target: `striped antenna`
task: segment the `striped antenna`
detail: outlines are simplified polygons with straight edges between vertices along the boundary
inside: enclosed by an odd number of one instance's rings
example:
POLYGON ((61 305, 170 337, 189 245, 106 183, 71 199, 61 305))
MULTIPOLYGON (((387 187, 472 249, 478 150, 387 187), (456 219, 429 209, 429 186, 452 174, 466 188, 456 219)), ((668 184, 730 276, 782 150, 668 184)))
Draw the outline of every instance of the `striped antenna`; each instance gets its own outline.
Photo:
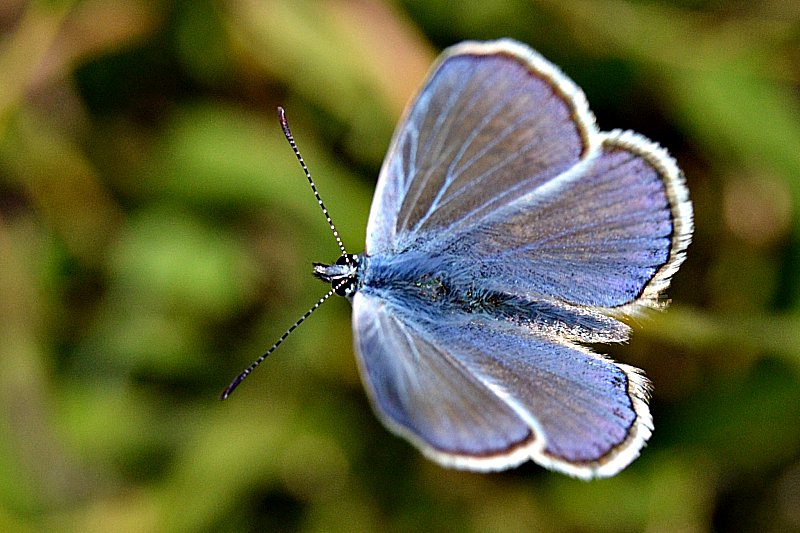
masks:
POLYGON ((343 256, 347 257, 348 255, 338 232, 330 216, 326 207, 317 190, 316 186, 295 142, 287 121, 284 108, 278 105, 277 111, 280 123, 286 138, 293 150, 296 156, 310 185, 314 195, 323 213, 343 256))
POLYGON ((329 298, 335 293, 337 287, 331 289, 322 297, 291 326, 286 330, 270 348, 243 371, 227 386, 220 396, 220 400, 226 400, 241 382, 272 353, 276 350, 279 345, 304 321, 329 298))
MULTIPOLYGON (((220 400, 226 400, 246 377, 282 344, 285 339, 329 298, 350 281, 344 278, 340 283, 333 287, 324 295, 283 333, 272 346, 234 379, 225 389, 220 396, 220 400)), ((297 146, 288 124, 284 109, 279 106, 277 110, 280 123, 284 134, 301 166, 322 211, 346 262, 350 265, 350 256, 347 252, 336 228, 317 190, 316 186, 297 146)))

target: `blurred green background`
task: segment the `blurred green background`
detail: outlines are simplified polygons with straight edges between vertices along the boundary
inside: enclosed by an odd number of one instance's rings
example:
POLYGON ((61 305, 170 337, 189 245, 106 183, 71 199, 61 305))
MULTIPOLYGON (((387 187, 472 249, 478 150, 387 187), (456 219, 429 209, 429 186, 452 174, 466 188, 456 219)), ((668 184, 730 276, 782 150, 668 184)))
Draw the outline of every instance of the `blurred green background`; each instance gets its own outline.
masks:
POLYGON ((0 10, 0 530, 12 532, 485 531, 593 532, 800 531, 800 3, 793 0, 543 1, 345 0, 3 1, 0 10), (396 120, 439 50, 458 41, 501 37, 519 38, 553 60, 584 89, 602 129, 632 128, 668 147, 686 172, 698 226, 685 264, 673 281, 670 310, 641 320, 629 345, 603 348, 617 359, 644 368, 654 384, 655 433, 639 459, 614 478, 586 483, 529 464, 503 474, 481 475, 441 469, 383 428, 373 415, 358 377, 351 345, 349 303, 337 297, 316 313, 224 404, 216 399, 225 384, 268 346, 327 289, 309 275, 311 261, 333 261, 339 253, 275 118, 275 105, 285 106, 297 140, 350 252, 361 252, 374 183, 396 120))

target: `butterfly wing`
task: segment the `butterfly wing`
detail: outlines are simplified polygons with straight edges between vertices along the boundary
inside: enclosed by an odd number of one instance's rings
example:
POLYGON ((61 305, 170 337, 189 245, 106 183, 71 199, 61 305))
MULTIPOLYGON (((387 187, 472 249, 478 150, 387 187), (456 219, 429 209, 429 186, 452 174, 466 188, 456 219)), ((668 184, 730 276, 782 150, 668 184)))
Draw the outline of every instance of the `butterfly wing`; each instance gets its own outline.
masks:
POLYGON ((583 478, 611 476, 632 462, 652 430, 652 421, 646 404, 648 383, 635 369, 614 363, 572 343, 556 343, 512 322, 453 315, 443 320, 427 321, 396 303, 362 291, 354 296, 354 318, 359 366, 376 412, 386 425, 415 444, 426 455, 444 465, 477 470, 505 469, 531 458, 543 466, 583 478))
POLYGON ((366 250, 368 254, 399 250, 426 234, 457 233, 493 211, 571 168, 589 149, 595 126, 582 92, 553 65, 524 45, 507 40, 490 43, 465 43, 448 49, 433 68, 427 81, 399 124, 380 174, 369 217, 366 250))
POLYGON ((444 465, 485 470, 499 469, 524 462, 530 455, 527 450, 535 444, 536 437, 531 428, 503 401, 429 336, 420 335, 417 327, 404 310, 389 305, 385 300, 359 291, 353 298, 353 318, 356 348, 361 374, 377 415, 394 432, 408 439, 428 456, 444 465))
POLYGON ((639 135, 628 132, 599 133, 580 89, 549 62, 524 45, 507 40, 485 43, 465 43, 447 50, 398 127, 378 182, 367 229, 367 253, 396 252, 414 248, 449 253, 462 259, 471 277, 488 281, 494 290, 579 305, 629 312, 642 305, 653 305, 684 257, 692 229, 692 214, 681 172, 666 151, 639 135))
POLYGON ((444 252, 465 259, 467 275, 472 277, 492 272, 485 280, 486 287, 495 291, 554 297, 571 304, 626 311, 635 310, 636 306, 655 305, 660 291, 664 289, 682 261, 692 228, 691 205, 677 166, 664 150, 637 134, 616 131, 601 135, 600 148, 587 159, 538 189, 496 210, 479 223, 451 238, 448 245, 439 243, 444 252))

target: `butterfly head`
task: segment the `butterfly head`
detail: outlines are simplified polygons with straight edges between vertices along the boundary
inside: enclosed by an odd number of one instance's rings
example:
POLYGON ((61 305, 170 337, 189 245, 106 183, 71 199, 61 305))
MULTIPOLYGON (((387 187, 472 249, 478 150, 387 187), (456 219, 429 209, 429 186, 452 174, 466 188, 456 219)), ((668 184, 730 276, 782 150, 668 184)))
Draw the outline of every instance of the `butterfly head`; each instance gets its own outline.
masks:
POLYGON ((331 283, 337 295, 349 297, 353 295, 358 286, 358 269, 360 261, 360 256, 353 254, 344 254, 338 258, 334 264, 314 263, 314 268, 313 272, 314 276, 325 282, 331 283))

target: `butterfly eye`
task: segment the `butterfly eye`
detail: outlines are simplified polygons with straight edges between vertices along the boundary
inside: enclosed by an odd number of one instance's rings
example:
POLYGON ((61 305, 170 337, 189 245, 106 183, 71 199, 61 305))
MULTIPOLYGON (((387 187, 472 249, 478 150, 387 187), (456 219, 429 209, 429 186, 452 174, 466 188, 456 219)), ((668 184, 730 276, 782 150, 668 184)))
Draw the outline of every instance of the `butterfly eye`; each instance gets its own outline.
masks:
POLYGON ((356 265, 358 262, 358 257, 354 254, 344 254, 337 259, 335 264, 340 265, 356 265))

